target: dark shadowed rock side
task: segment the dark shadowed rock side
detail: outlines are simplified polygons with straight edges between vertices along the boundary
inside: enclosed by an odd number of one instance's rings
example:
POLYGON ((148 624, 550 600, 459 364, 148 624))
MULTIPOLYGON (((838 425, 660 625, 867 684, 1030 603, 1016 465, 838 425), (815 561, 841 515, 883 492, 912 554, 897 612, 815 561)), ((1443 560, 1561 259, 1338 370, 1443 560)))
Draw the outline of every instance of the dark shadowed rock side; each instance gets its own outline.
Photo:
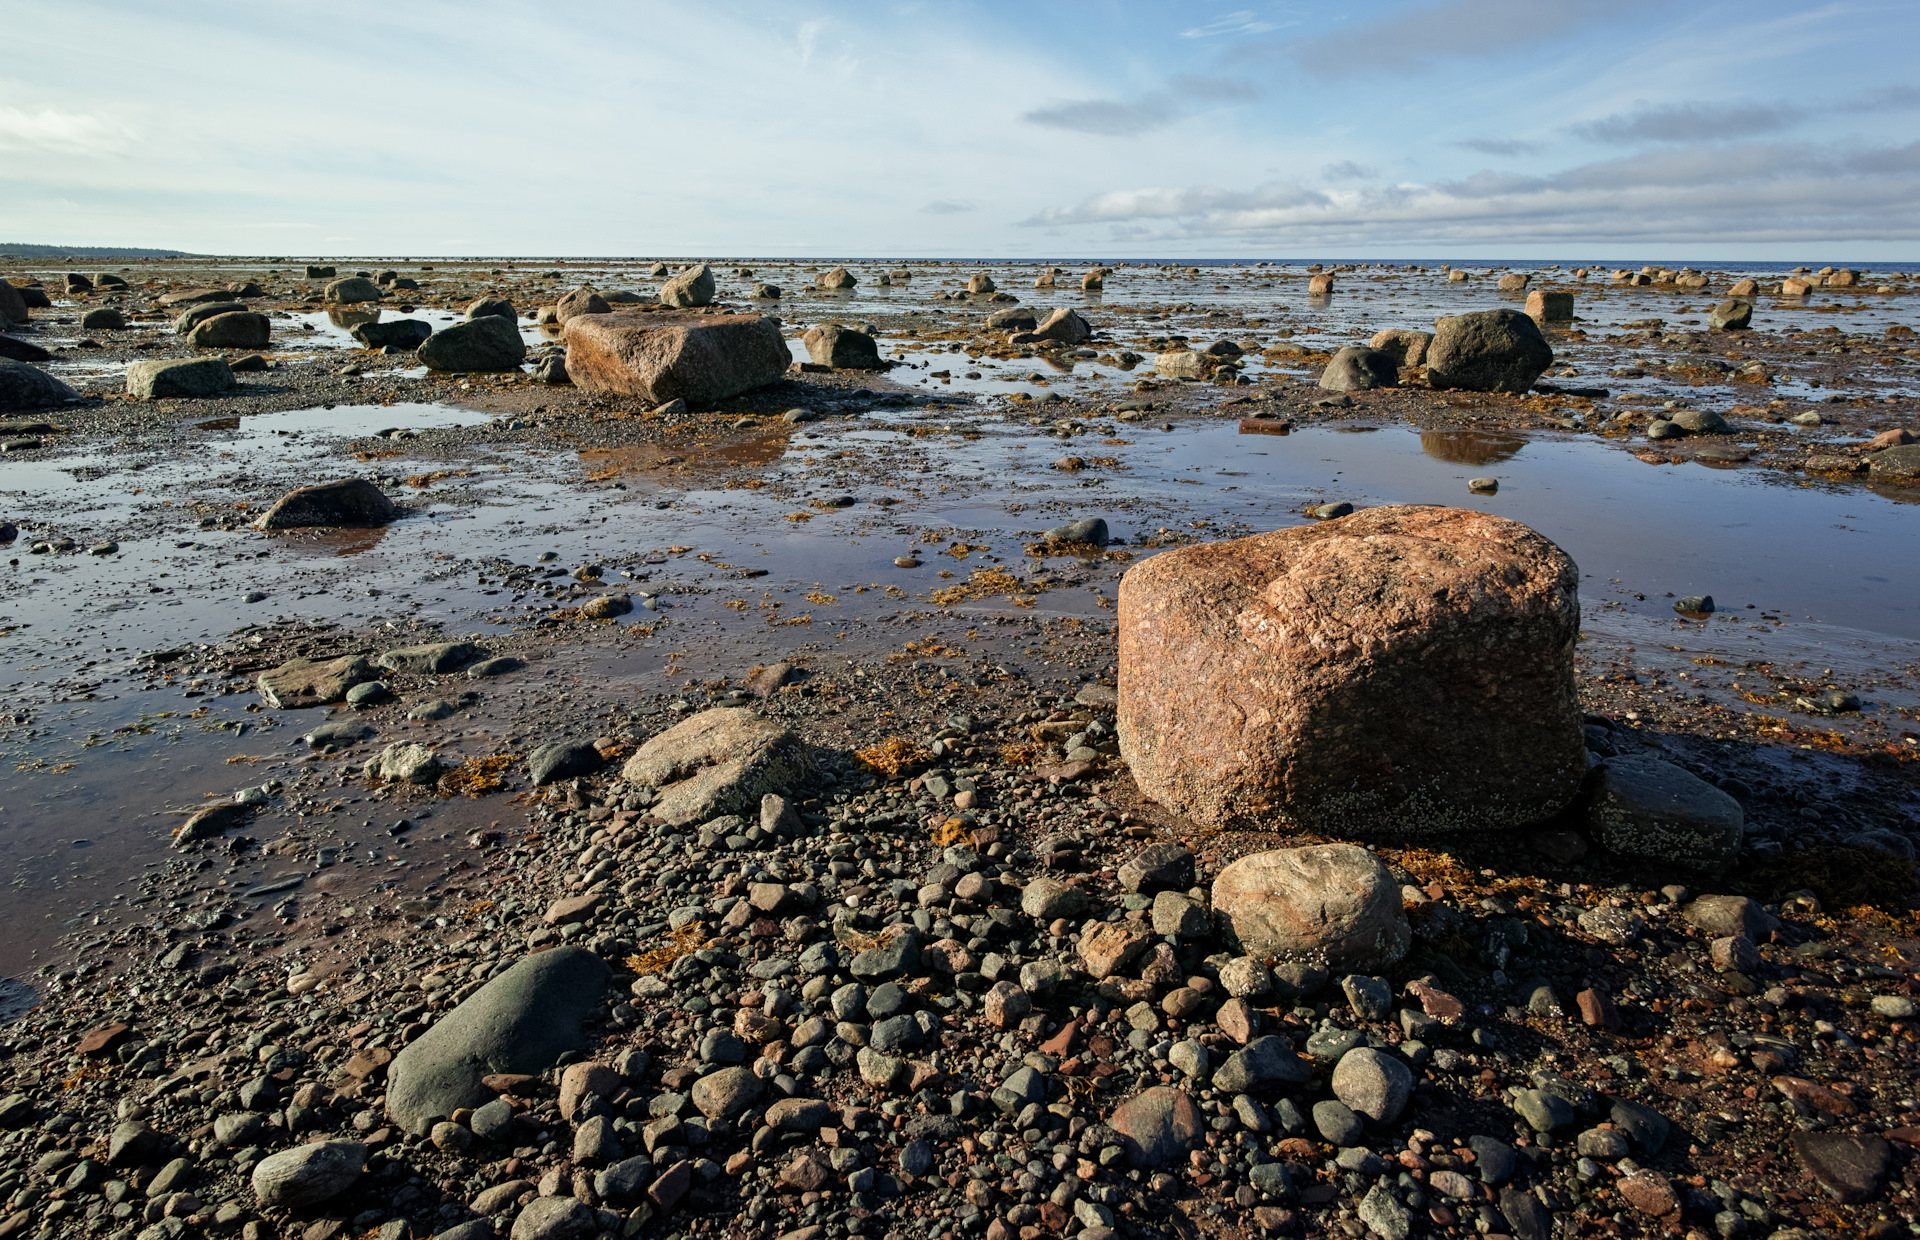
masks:
POLYGON ((258 521, 258 529, 273 530, 307 527, 374 527, 389 524, 398 516, 398 509, 378 487, 364 479, 347 479, 297 489, 286 494, 258 521))

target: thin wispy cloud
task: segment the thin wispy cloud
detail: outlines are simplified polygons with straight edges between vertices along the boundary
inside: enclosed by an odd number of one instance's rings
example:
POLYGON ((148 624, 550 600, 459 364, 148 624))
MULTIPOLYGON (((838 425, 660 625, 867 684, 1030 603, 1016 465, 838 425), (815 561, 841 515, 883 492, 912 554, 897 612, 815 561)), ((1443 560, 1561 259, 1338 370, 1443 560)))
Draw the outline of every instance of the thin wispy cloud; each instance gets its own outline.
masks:
POLYGON ((1512 138, 1474 138, 1455 141, 1452 145, 1486 155, 1502 157, 1516 157, 1536 154, 1546 149, 1542 143, 1512 138))
POLYGON ((1327 164, 1321 169, 1322 178, 1331 181, 1351 181, 1376 179, 1378 175, 1377 170, 1350 160, 1327 164))
POLYGON ((1223 16, 1211 22, 1181 31, 1181 37, 1189 39, 1205 39, 1236 35, 1243 36, 1268 33, 1280 28, 1278 24, 1262 18, 1252 10, 1240 10, 1223 16))
POLYGON ((1294 61, 1311 74, 1328 80, 1438 68, 1467 60, 1491 59, 1567 36, 1594 24, 1628 17, 1635 9, 1652 6, 1653 0, 1447 0, 1443 3, 1393 12, 1379 18, 1296 39, 1268 40, 1236 49, 1228 58, 1238 60, 1283 58, 1294 61))
POLYGON ((1255 84, 1243 78, 1192 74, 1174 76, 1170 81, 1170 86, 1175 93, 1191 99, 1226 103, 1247 101, 1259 97, 1259 89, 1255 84))
POLYGON ((1687 143, 1749 137, 1785 130, 1808 116, 1807 110, 1791 106, 1732 103, 1722 104, 1692 101, 1640 108, 1571 126, 1571 133, 1588 140, 1613 145, 1634 145, 1649 142, 1687 143))
POLYGON ((933 200, 918 209, 922 214, 947 215, 961 214, 977 210, 977 204, 966 200, 933 200))
POLYGON ((1090 99, 1066 100, 1024 112, 1019 119, 1028 124, 1098 136, 1130 137, 1170 124, 1206 106, 1242 103, 1258 97, 1259 91, 1251 82, 1235 77, 1187 74, 1171 78, 1166 90, 1149 93, 1132 100, 1090 99))
POLYGON ((817 48, 819 36, 826 24, 823 20, 816 20, 803 21, 799 26, 796 37, 800 60, 800 67, 804 69, 810 66, 817 48))
POLYGON ((1098 136, 1124 137, 1136 135, 1169 123, 1178 115, 1172 100, 1165 96, 1149 96, 1132 102, 1092 99, 1065 101, 1023 113, 1021 119, 1028 124, 1098 136))
POLYGON ((93 156, 117 153, 126 150, 136 136, 124 126, 95 115, 44 108, 31 111, 13 107, 0 107, 0 150, 35 150, 59 154, 93 156))

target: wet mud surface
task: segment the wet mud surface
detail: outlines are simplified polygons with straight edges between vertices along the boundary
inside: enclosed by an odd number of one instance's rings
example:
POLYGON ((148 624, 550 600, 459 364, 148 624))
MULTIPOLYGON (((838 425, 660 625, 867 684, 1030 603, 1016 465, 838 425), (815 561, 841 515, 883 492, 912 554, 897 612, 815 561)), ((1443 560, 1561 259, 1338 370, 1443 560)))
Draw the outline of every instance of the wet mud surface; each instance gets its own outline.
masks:
MULTIPOLYGON (((61 297, 22 335, 56 352, 52 368, 98 400, 59 412, 38 445, 0 458, 0 506, 20 530, 0 575, 0 675, 6 684, 0 859, 41 929, 6 936, 0 968, 22 974, 94 887, 135 877, 185 809, 273 771, 278 779, 316 764, 299 740, 310 719, 261 707, 251 678, 291 647, 363 650, 445 634, 527 656, 537 689, 480 685, 456 740, 437 722, 387 732, 472 750, 525 751, 581 694, 606 703, 707 693, 755 666, 796 655, 886 664, 913 631, 982 629, 969 661, 1034 674, 1022 643, 1060 623, 1100 633, 1127 563, 1160 547, 1295 524, 1326 501, 1457 503, 1528 521, 1581 564, 1590 663, 1644 669, 1694 707, 1753 715, 1831 684, 1863 693, 1863 710, 1826 724, 1899 746, 1913 734, 1920 605, 1901 581, 1920 489, 1800 472, 1799 459, 1912 421, 1916 388, 1909 291, 1821 290, 1810 299, 1761 298, 1752 332, 1702 331, 1706 292, 1616 287, 1542 270, 1535 285, 1575 290, 1579 319, 1555 332, 1551 386, 1607 389, 1605 396, 1441 394, 1414 387, 1331 398, 1311 385, 1326 352, 1379 330, 1520 299, 1428 271, 1342 270, 1332 297, 1307 297, 1300 267, 1118 268, 1100 293, 1026 287, 1037 268, 914 266, 912 279, 832 293, 807 288, 813 267, 755 264, 753 280, 722 275, 722 301, 781 315, 791 337, 818 320, 872 323, 892 370, 792 375, 776 387, 676 419, 519 375, 446 376, 357 348, 348 329, 374 309, 329 310, 285 268, 193 269, 157 261, 128 268, 131 290, 61 297), (190 353, 151 299, 158 290, 257 278, 275 325, 271 367, 219 400, 128 401, 118 387, 127 360, 190 353), (262 534, 247 523, 290 486, 348 474, 371 477, 406 508, 388 529, 262 534), (1100 330, 1090 348, 1019 357, 983 320, 1007 303, 953 296, 973 270, 988 270, 1025 305, 1078 307, 1100 330), (1236 383, 1181 383, 1152 376, 1154 351, 1234 339, 1245 349, 1236 383), (1673 400, 1725 412, 1736 433, 1650 445, 1635 420, 1673 400), (1104 516, 1124 544, 1092 558, 1025 554, 1042 529, 1081 516, 1104 516), (642 605, 618 621, 566 618, 585 600, 612 591, 642 605), (138 316, 130 330, 82 332, 76 318, 97 304, 138 316), (1721 611, 1697 623, 1672 614, 1671 597, 1713 594, 1721 611), (789 289, 781 302, 742 300, 755 281, 789 289), (797 426, 778 419, 790 407, 823 415, 797 426), (1469 494, 1467 480, 1495 477, 1497 494, 1469 494)), ((524 311, 579 283, 652 294, 643 267, 573 263, 496 269, 437 263, 378 313, 445 324, 475 295, 506 294, 524 311)), ((550 347, 557 330, 522 319, 530 348, 550 347)))

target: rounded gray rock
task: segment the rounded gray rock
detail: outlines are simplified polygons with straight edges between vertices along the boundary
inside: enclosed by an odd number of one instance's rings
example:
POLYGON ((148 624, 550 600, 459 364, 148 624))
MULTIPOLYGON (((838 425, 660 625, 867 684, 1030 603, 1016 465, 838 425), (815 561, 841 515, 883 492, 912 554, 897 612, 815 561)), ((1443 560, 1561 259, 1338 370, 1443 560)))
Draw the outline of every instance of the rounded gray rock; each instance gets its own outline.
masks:
POLYGON ((361 1175, 367 1152, 365 1144, 349 1141, 323 1141, 297 1147, 271 1155, 257 1164, 252 1173, 251 1183, 258 1204, 264 1207, 297 1208, 329 1200, 353 1185, 361 1175))
POLYGON ((1343 1055, 1332 1074, 1331 1084, 1336 1097, 1355 1112, 1382 1124, 1390 1124, 1397 1119, 1410 1097, 1414 1082, 1412 1071, 1405 1063, 1384 1052, 1367 1047, 1357 1047, 1343 1055))
POLYGON ((511 1230, 511 1240, 586 1240, 599 1231, 597 1214, 584 1203, 572 1197, 555 1197, 535 1198, 520 1212, 511 1230))
POLYGON ((1315 1104, 1312 1109, 1313 1122, 1322 1137, 1330 1143, 1342 1147, 1349 1147, 1358 1143, 1364 1133, 1364 1127, 1359 1117, 1345 1104, 1336 1100, 1324 1100, 1315 1104))
POLYGON ((1368 347, 1348 346, 1334 352, 1316 385, 1323 390, 1347 392, 1396 387, 1398 383, 1398 359, 1387 351, 1368 347))
POLYGON ((582 1021, 603 1001, 610 969, 597 955, 579 947, 560 947, 521 960, 448 1013, 396 1057, 388 1070, 387 1113, 407 1131, 422 1134, 457 1109, 485 1105, 497 1096, 480 1082, 483 1076, 496 1073, 540 1073, 551 1067, 563 1053, 583 1049, 582 1021))

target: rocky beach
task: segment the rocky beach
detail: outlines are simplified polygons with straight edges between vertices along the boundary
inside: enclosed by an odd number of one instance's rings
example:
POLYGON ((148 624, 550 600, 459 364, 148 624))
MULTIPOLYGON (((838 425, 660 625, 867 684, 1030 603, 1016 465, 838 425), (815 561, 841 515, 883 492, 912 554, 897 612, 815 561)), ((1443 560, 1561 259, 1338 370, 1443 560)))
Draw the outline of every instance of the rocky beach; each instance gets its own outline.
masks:
POLYGON ((0 255, 0 857, 9 883, 0 954, 0 1240, 723 1237, 799 1240, 1041 1240, 1045 1237, 1906 1237, 1919 1225, 1920 606, 1904 564, 1920 518, 1920 289, 1915 266, 703 259, 138 258, 76 263, 0 255))

